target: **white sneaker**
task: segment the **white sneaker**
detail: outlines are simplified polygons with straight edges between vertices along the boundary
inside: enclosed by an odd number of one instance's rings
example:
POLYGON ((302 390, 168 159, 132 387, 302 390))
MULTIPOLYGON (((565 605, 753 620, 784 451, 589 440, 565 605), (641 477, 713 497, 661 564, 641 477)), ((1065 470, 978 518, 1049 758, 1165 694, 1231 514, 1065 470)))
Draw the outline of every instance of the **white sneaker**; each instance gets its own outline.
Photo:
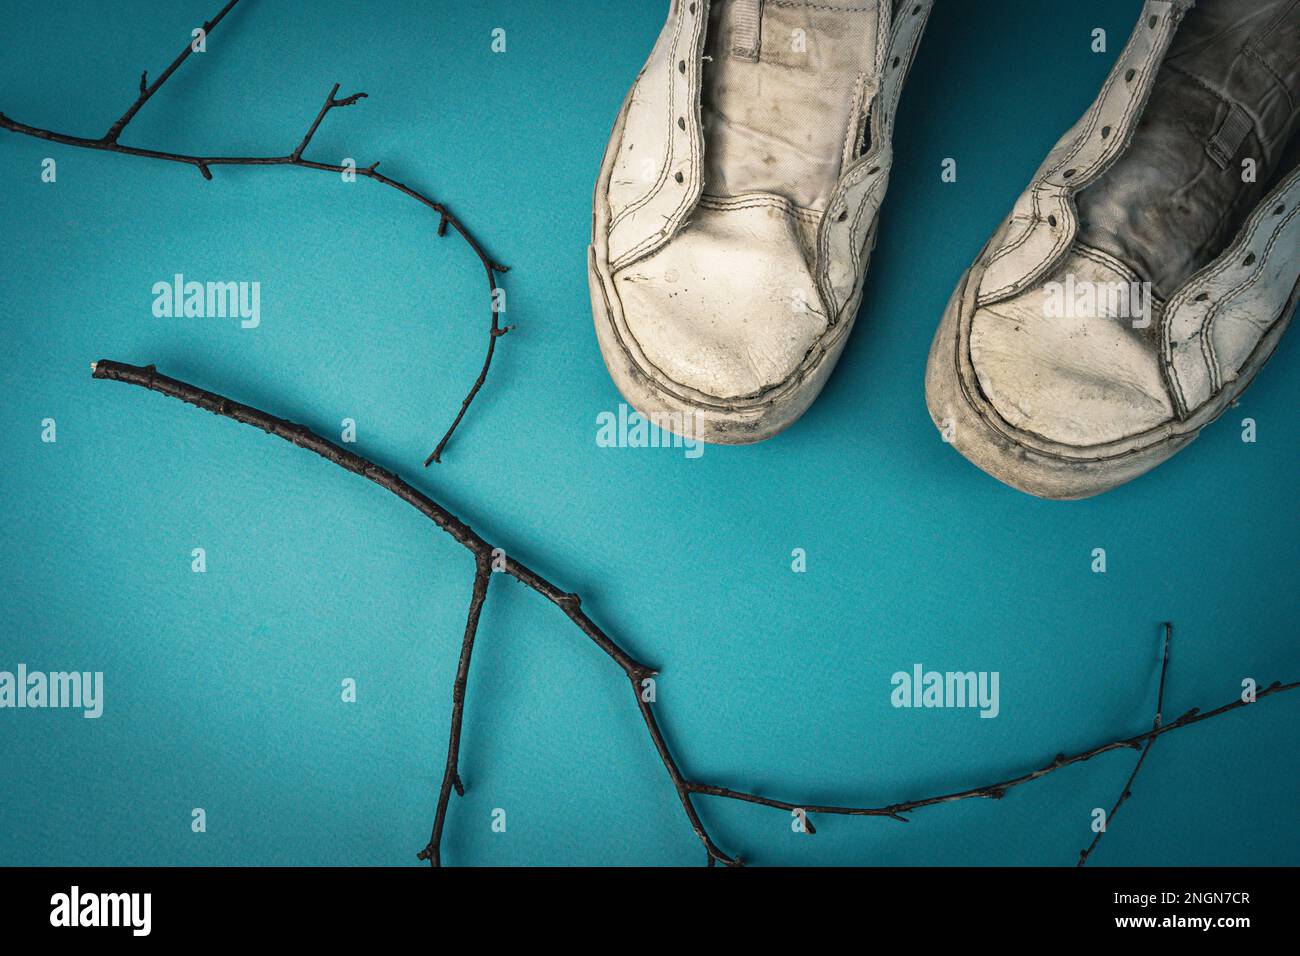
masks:
POLYGON ((1084 498, 1130 480, 1174 455, 1233 402, 1271 355, 1295 312, 1300 276, 1300 46, 1294 0, 1151 0, 1095 103, 1051 152, 1006 221, 982 251, 954 294, 932 346, 927 375, 928 409, 944 437, 977 466, 1013 487, 1047 498, 1084 498))
POLYGON ((762 441, 790 425, 808 408, 825 383, 853 326, 892 162, 892 129, 900 93, 932 6, 932 0, 673 0, 662 34, 617 117, 595 192, 589 276, 598 339, 606 363, 623 396, 648 419, 705 441, 734 444, 762 441))

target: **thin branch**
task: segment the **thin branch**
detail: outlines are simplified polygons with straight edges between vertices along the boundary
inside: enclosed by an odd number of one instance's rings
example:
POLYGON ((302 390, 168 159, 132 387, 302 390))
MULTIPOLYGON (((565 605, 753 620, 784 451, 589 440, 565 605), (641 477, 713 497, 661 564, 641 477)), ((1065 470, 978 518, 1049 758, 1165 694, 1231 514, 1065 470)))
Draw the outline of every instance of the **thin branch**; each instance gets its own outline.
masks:
MULTIPOLYGON (((74 136, 20 123, 0 112, 0 129, 64 145, 194 166, 205 180, 211 180, 213 166, 287 166, 336 173, 353 173, 394 189, 426 206, 438 216, 437 236, 445 236, 449 227, 458 233, 479 259, 486 273, 492 308, 486 359, 481 371, 454 420, 425 464, 441 460, 441 454, 486 380, 495 350, 496 341, 505 331, 499 325, 496 301, 497 277, 508 272, 508 267, 494 260, 464 225, 446 206, 404 183, 377 172, 378 161, 367 167, 354 167, 311 161, 302 157, 328 112, 352 105, 368 95, 361 92, 338 99, 339 83, 334 85, 304 137, 293 152, 282 156, 204 156, 125 146, 118 142, 120 135, 140 110, 194 51, 189 41, 185 48, 153 84, 147 86, 147 72, 141 75, 138 96, 129 109, 98 139, 74 136)), ((240 1, 230 0, 219 13, 202 27, 207 36, 240 1)))
MULTIPOLYGON (((709 862, 738 867, 742 861, 721 851, 710 837, 694 805, 694 796, 714 796, 790 811, 855 816, 881 816, 906 822, 905 814, 923 807, 978 797, 1000 799, 1009 790, 1065 767, 1120 748, 1141 749, 1143 742, 1248 705, 1240 698, 1206 713, 1194 708, 1168 724, 1160 722, 1148 732, 1107 743, 1071 756, 1060 754, 1044 767, 1010 779, 970 789, 878 807, 825 806, 782 801, 732 789, 689 781, 681 772, 644 692, 643 682, 657 672, 633 658, 582 611, 579 596, 565 591, 507 555, 501 563, 505 572, 558 607, 580 631, 617 664, 629 680, 649 736, 672 783, 693 831, 706 850, 709 862)), ((475 556, 479 568, 461 659, 466 674, 482 600, 477 595, 483 562, 505 554, 432 499, 386 469, 315 434, 305 427, 158 373, 153 365, 141 367, 104 360, 91 365, 94 378, 118 381, 155 391, 284 439, 374 483, 416 508, 475 556)), ((442 797, 448 785, 455 786, 459 737, 453 736, 442 797)), ((1288 683, 1275 682, 1256 695, 1255 701, 1300 688, 1300 681, 1288 683)), ((435 821, 435 838, 441 833, 435 821)), ((446 810, 440 798, 440 813, 446 810)))
POLYGON ((302 140, 290 157, 295 162, 299 160, 306 148, 310 143, 321 123, 330 110, 352 105, 368 95, 364 93, 354 94, 341 100, 335 98, 341 86, 335 82, 324 104, 302 140))
POLYGON ((641 678, 629 674, 638 708, 660 759, 668 773, 693 832, 705 847, 710 865, 715 862, 734 867, 743 866, 741 858, 728 856, 717 847, 709 835, 693 803, 692 796, 695 791, 692 785, 682 775, 674 759, 645 695, 641 678))
MULTIPOLYGON (((1080 852, 1077 867, 1083 867, 1113 820, 1123 803, 1132 796, 1132 786, 1148 755, 1156 739, 1154 735, 1148 738, 1135 765, 1110 813, 1104 819, 1102 829, 1096 832, 1089 846, 1080 852)), ((1162 721, 1163 705, 1173 629, 1172 623, 1167 622, 1163 625, 1164 631, 1163 656, 1157 698, 1157 706, 1153 721, 1153 730, 1159 730, 1162 721)))
POLYGON ((446 764, 435 815, 435 821, 429 843, 417 856, 438 868, 441 864, 441 843, 451 791, 454 787, 458 796, 463 796, 464 788, 460 778, 458 764, 465 698, 471 657, 481 613, 492 573, 490 557, 476 554, 476 570, 467 622, 453 690, 453 706, 446 764))
POLYGON ((489 281, 493 297, 493 316, 486 356, 478 377, 464 400, 454 421, 435 449, 423 463, 426 468, 432 463, 440 463, 442 453, 451 437, 485 382, 492 363, 497 339, 511 330, 509 326, 503 328, 498 325, 499 316, 495 300, 497 288, 493 275, 489 271, 489 281))
MULTIPOLYGON (((854 816, 882 816, 908 823, 908 818, 901 815, 926 807, 974 798, 1001 799, 1010 789, 1039 779, 1053 772, 1117 749, 1141 750, 1142 746, 1160 736, 1250 705, 1247 701, 1239 698, 1227 704, 1206 712, 1194 707, 1176 720, 1140 734, 1112 741, 1073 755, 1058 754, 1051 762, 1030 772, 1001 781, 945 794, 915 799, 877 807, 825 806, 777 800, 727 788, 692 783, 687 786, 692 793, 722 797, 788 811, 799 809, 810 815, 819 814, 854 816)), ((1275 681, 1256 695, 1256 702, 1270 696, 1300 688, 1300 681, 1285 683, 1275 681)))
MULTIPOLYGON (((191 41, 151 86, 146 86, 148 74, 146 70, 141 74, 138 97, 129 108, 109 129, 103 138, 105 143, 116 143, 120 134, 144 105, 195 50, 191 41)), ((237 4, 240 0, 230 0, 217 15, 202 26, 205 38, 216 26, 237 4)))

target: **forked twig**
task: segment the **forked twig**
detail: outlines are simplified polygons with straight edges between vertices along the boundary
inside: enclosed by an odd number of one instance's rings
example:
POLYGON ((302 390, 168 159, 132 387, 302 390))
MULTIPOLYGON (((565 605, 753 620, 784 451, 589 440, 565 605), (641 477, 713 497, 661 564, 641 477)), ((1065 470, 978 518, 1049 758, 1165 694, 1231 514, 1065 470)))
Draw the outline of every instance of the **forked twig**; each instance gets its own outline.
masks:
MULTIPOLYGON (((657 672, 633 658, 582 611, 579 597, 560 588, 495 547, 449 511, 393 473, 299 425, 159 373, 153 365, 141 367, 101 360, 92 366, 93 377, 127 383, 164 394, 241 423, 254 426, 320 456, 371 481, 413 506, 474 555, 476 567, 469 615, 456 679, 451 736, 433 833, 420 857, 436 865, 440 862, 440 843, 451 788, 461 792, 458 764, 465 681, 494 556, 498 559, 497 567, 554 604, 589 639, 617 664, 628 680, 649 735, 671 781, 691 827, 706 850, 709 864, 741 865, 741 860, 722 851, 711 839, 694 804, 695 796, 712 796, 808 814, 885 817, 907 823, 907 814, 923 807, 978 797, 999 800, 1011 789, 1066 767, 1121 748, 1139 749, 1157 737, 1248 705, 1244 697, 1205 713, 1194 709, 1166 725, 1158 719, 1151 730, 1068 756, 1060 754, 1043 767, 1000 782, 879 807, 827 806, 783 801, 733 789, 693 782, 681 773, 641 683, 657 672)), ((1257 694, 1255 701, 1300 687, 1299 681, 1285 684, 1275 682, 1257 694)), ((1160 684, 1163 688, 1167 654, 1160 684)), ((1158 711, 1164 707, 1161 692, 1158 711)))
MULTIPOLYGON (((20 123, 0 112, 0 129, 65 145, 194 166, 206 181, 213 178, 211 168, 215 166, 287 166, 337 173, 351 173, 395 189, 425 206, 438 215, 437 236, 445 236, 449 227, 457 232, 478 257, 486 273, 491 301, 491 318, 486 356, 481 372, 463 402, 459 412, 425 463, 437 462, 485 381, 494 355, 496 340, 511 329, 499 325, 497 277, 509 271, 508 267, 492 259, 464 225, 446 206, 404 183, 377 172, 378 161, 367 167, 353 167, 313 161, 302 157, 326 116, 333 110, 353 105, 368 95, 361 92, 338 98, 339 84, 334 84, 323 105, 297 147, 288 155, 255 157, 201 156, 126 146, 119 143, 119 137, 139 111, 190 56, 195 46, 189 42, 183 50, 152 84, 147 84, 148 72, 141 75, 138 95, 127 111, 98 139, 74 136, 20 123)), ((217 15, 202 26, 206 37, 240 1, 229 0, 217 15)))
MULTIPOLYGON (((1083 867, 1095 849, 1121 806, 1132 796, 1132 786, 1156 739, 1154 734, 1147 738, 1138 759, 1115 804, 1104 820, 1102 828, 1096 832, 1089 846, 1081 852, 1076 866, 1083 867)), ((1162 720, 1163 706, 1173 629, 1171 623, 1167 622, 1163 625, 1164 632, 1163 652, 1158 691, 1156 712, 1153 721, 1153 731, 1159 730, 1162 720)))

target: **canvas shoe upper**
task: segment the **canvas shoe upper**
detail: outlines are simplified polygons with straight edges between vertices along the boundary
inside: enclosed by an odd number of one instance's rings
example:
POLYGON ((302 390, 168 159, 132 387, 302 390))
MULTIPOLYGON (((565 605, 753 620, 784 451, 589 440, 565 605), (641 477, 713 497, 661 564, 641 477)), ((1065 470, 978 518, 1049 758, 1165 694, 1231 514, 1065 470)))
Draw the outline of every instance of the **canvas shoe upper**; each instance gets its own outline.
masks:
POLYGON ((1137 476, 1174 454, 1230 404, 1269 357, 1295 311, 1300 264, 1300 186, 1296 140, 1300 87, 1299 0, 1175 0, 1148 0, 1134 31, 1093 105, 1057 145, 959 285, 935 337, 927 371, 927 400, 932 417, 946 439, 982 469, 1014 487, 1053 499, 1087 497, 1137 476))
POLYGON ((606 364, 623 395, 645 416, 708 441, 742 444, 768 438, 802 415, 824 384, 853 324, 892 162, 892 128, 901 90, 933 0, 673 0, 664 29, 617 117, 595 192, 589 276, 598 339, 606 364))

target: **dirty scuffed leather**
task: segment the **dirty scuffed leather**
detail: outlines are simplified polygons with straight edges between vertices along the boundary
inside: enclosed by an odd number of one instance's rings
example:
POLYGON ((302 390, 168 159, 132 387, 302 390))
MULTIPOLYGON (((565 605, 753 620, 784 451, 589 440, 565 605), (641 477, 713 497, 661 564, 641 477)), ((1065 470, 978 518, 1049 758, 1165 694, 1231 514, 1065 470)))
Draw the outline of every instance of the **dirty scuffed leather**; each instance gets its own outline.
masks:
POLYGON ((1297 102, 1300 98, 1299 0, 1150 0, 1094 104, 1056 146, 958 287, 934 341, 927 373, 927 399, 932 417, 947 440, 982 469, 1017 488, 1051 498, 1084 498, 1135 477, 1176 453, 1233 401, 1271 354, 1294 311, 1300 267, 1300 172, 1296 167, 1297 102))
POLYGON ((598 339, 610 373, 628 401, 646 416, 682 415, 698 438, 739 444, 768 438, 797 419, 821 390, 853 324, 892 160, 892 128, 901 90, 933 1, 897 3, 886 0, 674 0, 661 35, 618 116, 596 188, 589 273, 598 339))

